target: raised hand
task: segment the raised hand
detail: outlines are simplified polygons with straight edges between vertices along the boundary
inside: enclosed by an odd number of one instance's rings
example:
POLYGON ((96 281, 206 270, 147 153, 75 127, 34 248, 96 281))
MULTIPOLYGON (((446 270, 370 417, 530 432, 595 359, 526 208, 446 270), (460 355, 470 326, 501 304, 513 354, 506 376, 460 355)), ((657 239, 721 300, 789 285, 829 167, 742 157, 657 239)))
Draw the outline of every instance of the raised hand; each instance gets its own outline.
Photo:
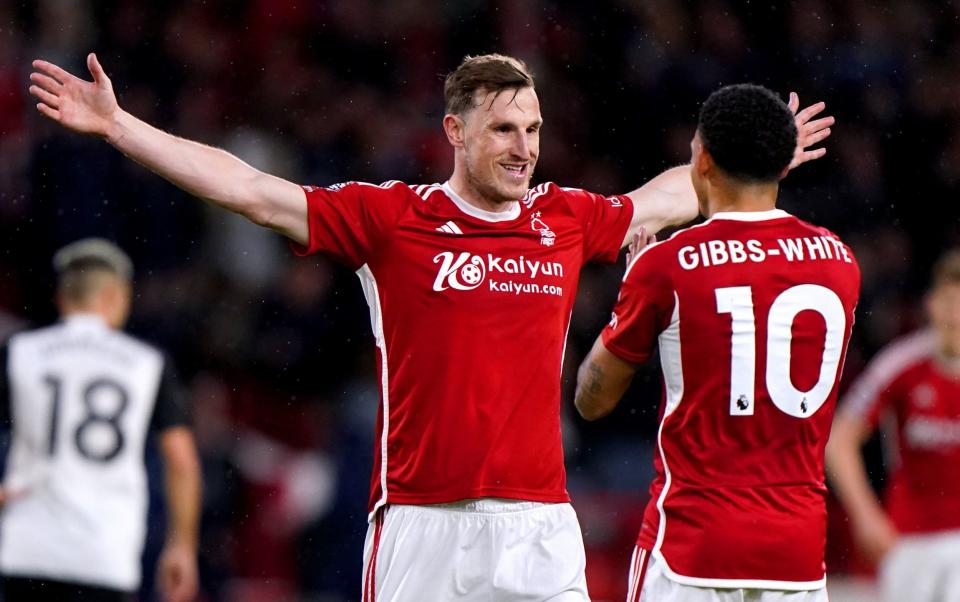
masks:
POLYGON ((31 64, 35 70, 30 76, 32 84, 29 89, 30 93, 40 101, 36 106, 39 112, 45 116, 76 132, 93 134, 105 137, 109 134, 109 129, 119 108, 111 82, 105 73, 94 53, 87 55, 87 66, 93 78, 92 82, 80 79, 54 64, 41 60, 36 60, 31 64))
POLYGON ((808 161, 820 158, 826 154, 826 148, 806 150, 810 147, 826 139, 831 133, 830 127, 836 122, 832 115, 811 121, 813 117, 821 113, 826 107, 825 102, 818 102, 798 112, 799 106, 799 97, 794 91, 789 94, 788 106, 795 117, 795 121, 798 133, 797 144, 793 158, 789 166, 788 171, 808 161))

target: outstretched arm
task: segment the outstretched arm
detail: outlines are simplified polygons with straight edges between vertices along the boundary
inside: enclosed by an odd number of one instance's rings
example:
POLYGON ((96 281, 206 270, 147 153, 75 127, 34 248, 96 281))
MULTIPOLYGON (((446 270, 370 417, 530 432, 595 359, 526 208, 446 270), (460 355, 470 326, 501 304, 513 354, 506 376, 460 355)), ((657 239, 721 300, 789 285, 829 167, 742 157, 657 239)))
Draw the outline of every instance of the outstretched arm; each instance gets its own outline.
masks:
POLYGON ((166 478, 166 494, 168 513, 167 539, 157 567, 157 580, 165 600, 173 602, 187 602, 195 598, 198 587, 197 549, 201 491, 201 480, 199 462, 192 434, 186 426, 168 428, 160 434, 160 447, 164 459, 166 478))
POLYGON ((300 187, 284 179, 261 172, 225 151, 175 136, 153 127, 121 109, 118 104, 112 84, 92 52, 87 58, 87 66, 93 78, 93 82, 80 79, 54 64, 41 60, 34 60, 30 91, 39 101, 37 108, 41 114, 75 132, 96 135, 106 140, 122 152, 192 195, 244 216, 257 224, 271 228, 301 244, 306 244, 309 237, 306 199, 300 187))
MULTIPOLYGON (((690 165, 683 165, 666 170, 639 188, 628 193, 634 205, 633 219, 622 246, 626 246, 640 228, 644 228, 648 233, 655 234, 665 228, 685 224, 698 216, 698 202, 690 177, 690 165)), ((825 148, 809 149, 828 137, 835 120, 832 116, 813 119, 825 109, 825 103, 819 102, 799 111, 799 96, 791 91, 787 105, 794 114, 798 132, 797 147, 787 172, 806 162, 822 157, 827 152, 825 148)))
POLYGON ((581 416, 587 420, 596 420, 611 413, 626 391, 636 371, 636 366, 625 361, 607 350, 599 336, 592 349, 581 365, 578 371, 575 404, 581 416))
POLYGON ((868 480, 861 452, 861 447, 873 430, 859 418, 840 412, 835 419, 826 451, 827 472, 835 492, 850 518, 853 535, 861 549, 874 561, 880 561, 892 547, 898 536, 895 528, 880 504, 868 480))

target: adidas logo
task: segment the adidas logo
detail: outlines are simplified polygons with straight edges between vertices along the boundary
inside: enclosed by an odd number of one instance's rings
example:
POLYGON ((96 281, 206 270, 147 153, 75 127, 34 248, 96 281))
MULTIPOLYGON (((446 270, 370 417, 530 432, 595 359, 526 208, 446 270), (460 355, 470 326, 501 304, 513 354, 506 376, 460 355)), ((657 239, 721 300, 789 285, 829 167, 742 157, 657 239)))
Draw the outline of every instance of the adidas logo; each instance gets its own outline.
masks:
POLYGON ((461 229, 453 221, 449 221, 444 224, 436 228, 437 231, 453 234, 462 235, 463 233, 461 229))

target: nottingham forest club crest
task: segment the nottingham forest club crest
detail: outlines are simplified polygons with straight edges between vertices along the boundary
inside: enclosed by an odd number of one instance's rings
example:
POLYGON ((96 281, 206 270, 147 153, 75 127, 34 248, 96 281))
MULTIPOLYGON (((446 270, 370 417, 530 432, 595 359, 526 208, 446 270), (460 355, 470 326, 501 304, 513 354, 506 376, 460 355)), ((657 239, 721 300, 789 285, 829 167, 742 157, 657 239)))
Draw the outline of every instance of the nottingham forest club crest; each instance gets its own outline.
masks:
POLYGON ((541 245, 549 247, 554 245, 556 240, 556 235, 550 228, 541 218, 541 212, 537 211, 531 215, 531 229, 540 233, 541 238, 540 241, 541 245))

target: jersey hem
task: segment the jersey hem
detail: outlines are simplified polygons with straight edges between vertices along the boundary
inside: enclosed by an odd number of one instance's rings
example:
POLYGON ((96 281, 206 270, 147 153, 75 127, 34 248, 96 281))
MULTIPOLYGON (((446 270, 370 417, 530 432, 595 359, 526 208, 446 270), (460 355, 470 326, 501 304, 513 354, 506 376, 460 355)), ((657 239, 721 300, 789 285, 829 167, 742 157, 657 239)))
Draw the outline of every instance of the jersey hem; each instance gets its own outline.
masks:
POLYGON ((388 493, 387 499, 389 504, 421 505, 450 503, 464 500, 495 497, 514 500, 549 503, 567 503, 571 501, 569 494, 565 492, 561 494, 522 490, 494 488, 486 488, 461 492, 428 495, 388 493))
POLYGON ((810 591, 822 589, 826 586, 826 575, 816 581, 789 581, 758 579, 737 579, 705 578, 682 575, 673 570, 662 554, 662 550, 658 549, 651 553, 663 566, 664 574, 671 580, 683 585, 698 587, 729 589, 755 589, 793 591, 810 591))
POLYGON ((53 570, 41 569, 33 569, 10 567, 2 567, 2 574, 6 577, 47 581, 112 590, 128 595, 136 593, 140 585, 140 578, 135 583, 125 580, 113 580, 106 578, 100 579, 80 574, 66 573, 59 573, 53 570))

